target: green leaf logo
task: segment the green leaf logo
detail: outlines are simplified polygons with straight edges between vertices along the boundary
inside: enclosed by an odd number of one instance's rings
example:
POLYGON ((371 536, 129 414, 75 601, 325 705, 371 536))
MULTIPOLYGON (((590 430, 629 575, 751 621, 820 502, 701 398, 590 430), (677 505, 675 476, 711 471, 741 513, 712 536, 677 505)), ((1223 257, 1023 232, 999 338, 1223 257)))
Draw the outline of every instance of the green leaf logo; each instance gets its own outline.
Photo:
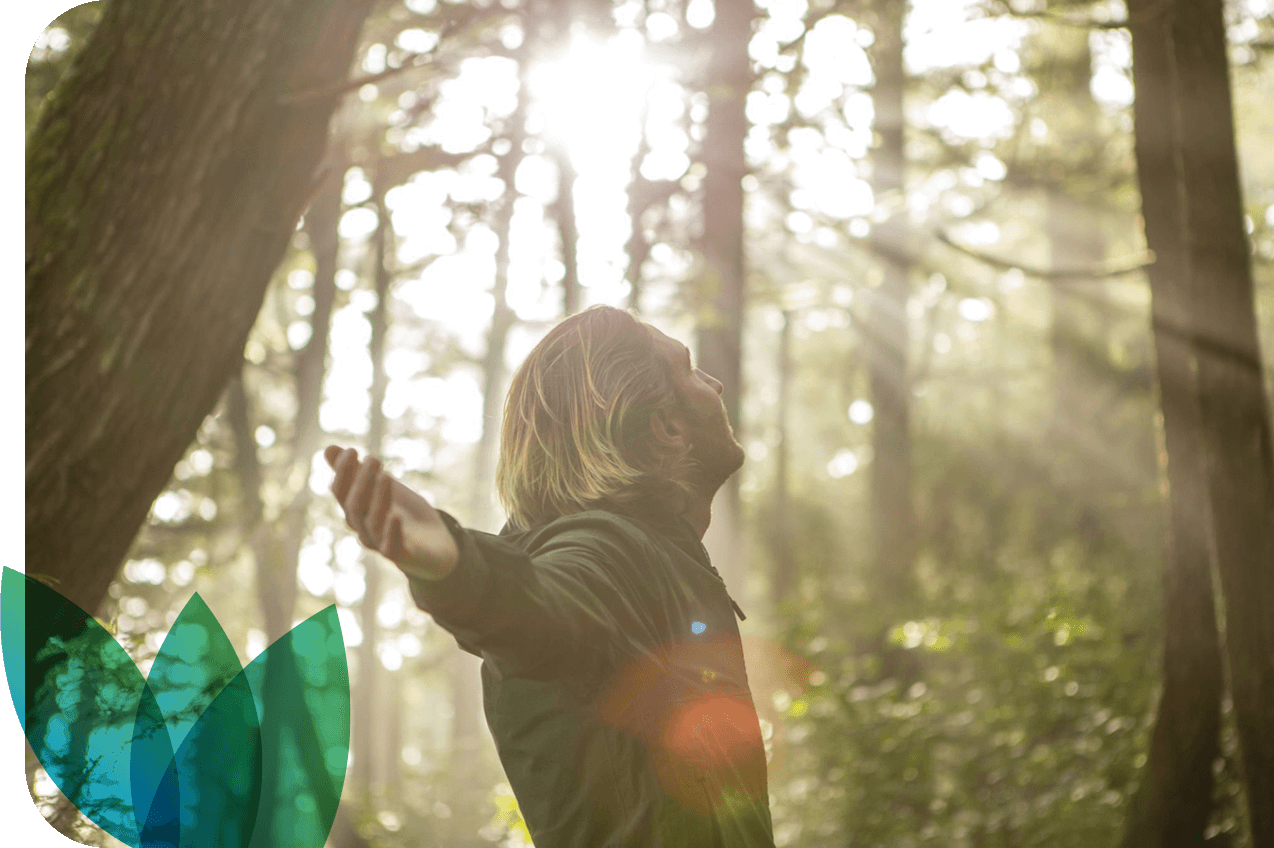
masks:
POLYGON ((336 607, 330 606, 295 627, 243 668, 216 618, 198 595, 193 596, 171 627, 145 678, 113 636, 94 619, 51 588, 6 567, 0 585, 0 641, 10 693, 28 741, 52 781, 81 812, 116 839, 136 848, 258 848, 280 845, 321 848, 333 824, 349 755, 349 677, 336 607))

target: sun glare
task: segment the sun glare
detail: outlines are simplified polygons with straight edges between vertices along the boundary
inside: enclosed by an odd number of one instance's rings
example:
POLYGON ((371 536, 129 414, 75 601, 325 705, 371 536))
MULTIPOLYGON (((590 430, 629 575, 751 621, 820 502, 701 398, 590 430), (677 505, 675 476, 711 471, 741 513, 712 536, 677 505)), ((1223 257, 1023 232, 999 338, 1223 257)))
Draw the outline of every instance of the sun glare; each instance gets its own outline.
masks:
POLYGON ((645 53, 642 36, 636 30, 624 30, 602 41, 577 32, 561 55, 534 64, 526 76, 534 132, 567 152, 576 177, 572 190, 579 235, 576 242, 580 284, 590 290, 589 301, 619 302, 627 292, 621 258, 630 227, 626 212, 626 192, 643 133, 650 148, 638 165, 647 178, 679 179, 689 166, 689 137, 675 125, 685 113, 684 91, 676 85, 674 68, 651 61, 645 53))
POLYGON ((644 105, 661 73, 660 68, 649 62, 643 54, 641 37, 634 31, 626 30, 602 42, 581 34, 574 35, 566 52, 558 58, 538 63, 530 69, 527 80, 529 92, 547 135, 568 146, 573 166, 581 173, 610 165, 617 158, 627 161, 637 144, 644 105))

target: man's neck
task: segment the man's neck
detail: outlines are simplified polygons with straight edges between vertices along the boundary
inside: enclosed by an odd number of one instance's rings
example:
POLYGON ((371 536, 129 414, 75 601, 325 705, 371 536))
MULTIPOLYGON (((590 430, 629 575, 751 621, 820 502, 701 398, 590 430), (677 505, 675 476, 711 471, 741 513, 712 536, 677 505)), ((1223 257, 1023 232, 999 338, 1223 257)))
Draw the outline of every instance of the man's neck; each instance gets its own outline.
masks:
POLYGON ((692 526, 701 541, 711 521, 711 497, 705 497, 698 493, 694 493, 690 498, 682 515, 692 526))

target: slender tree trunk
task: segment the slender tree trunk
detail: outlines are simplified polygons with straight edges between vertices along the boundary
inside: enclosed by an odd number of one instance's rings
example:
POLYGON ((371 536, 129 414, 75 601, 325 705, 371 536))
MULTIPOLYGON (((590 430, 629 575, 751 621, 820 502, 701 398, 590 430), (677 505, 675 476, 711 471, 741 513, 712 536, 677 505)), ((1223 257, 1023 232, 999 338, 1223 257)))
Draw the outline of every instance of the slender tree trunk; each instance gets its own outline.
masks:
MULTIPOLYGON (((312 458, 318 447, 321 389, 325 373, 330 325, 335 296, 335 271, 339 242, 337 231, 341 203, 342 173, 334 164, 307 215, 307 230, 315 260, 316 270, 313 287, 314 308, 310 319, 311 335, 305 346, 298 352, 295 367, 296 412, 288 465, 281 477, 291 485, 293 494, 276 522, 256 527, 252 534, 257 566, 257 578, 268 644, 272 643, 291 629, 297 596, 297 569, 299 553, 307 528, 308 509, 313 497, 308 482, 312 458)), ((253 508, 258 521, 262 518, 260 504, 253 508)))
MULTIPOLYGON (((752 0, 718 0, 708 39, 712 49, 706 87, 710 99, 702 149, 707 172, 703 180, 702 247, 705 267, 698 292, 697 365, 722 383, 726 413, 737 435, 742 436, 741 405, 741 382, 742 328, 745 292, 745 264, 742 179, 747 171, 743 145, 748 128, 744 104, 753 80, 747 51, 755 9, 752 0)), ((745 589, 744 547, 741 542, 739 477, 736 473, 720 489, 714 504, 713 520, 705 539, 721 574, 734 593, 743 596, 745 589)))
MULTIPOLYGON (((516 194, 514 176, 522 159, 522 143, 524 138, 525 104, 520 101, 509 122, 510 151, 500 158, 497 173, 505 185, 505 194, 497 211, 494 228, 500 240, 496 256, 493 290, 494 305, 483 363, 482 431, 475 450, 470 507, 470 524, 481 529, 492 530, 494 474, 505 369, 505 354, 509 332, 517 319, 506 298, 510 257, 510 234, 516 194)), ((480 660, 465 652, 457 652, 452 665, 453 724, 451 799, 454 819, 460 828, 459 845, 479 845, 476 833, 484 791, 480 784, 479 754, 482 744, 480 660)), ((573 250, 573 245, 564 245, 564 251, 573 250)))
POLYGON ((1171 25, 1180 138, 1186 243, 1189 254, 1186 313, 1192 319, 1191 334, 1196 359, 1200 420, 1218 568, 1224 599, 1224 635, 1254 848, 1274 847, 1274 614, 1274 449, 1255 318, 1252 277, 1239 182, 1222 0, 1175 0, 1171 25))
MULTIPOLYGON (((1133 28, 1133 68, 1136 90, 1134 109, 1136 155, 1146 241, 1156 258, 1149 272, 1163 435, 1161 470, 1169 485, 1170 531, 1165 560, 1164 646, 1162 690, 1147 763, 1127 820, 1122 848, 1191 848, 1202 844, 1212 804, 1214 760, 1219 756, 1220 704, 1223 687, 1222 661, 1214 611, 1212 525, 1201 436, 1197 364, 1189 330, 1188 295, 1191 273, 1185 241, 1179 166, 1180 149, 1174 111, 1174 65, 1166 15, 1158 15, 1133 28)), ((1154 0, 1131 0, 1128 13, 1137 21, 1152 11, 1154 0)))
POLYGON ((878 240, 883 244, 883 282, 873 293, 867 342, 869 377, 874 413, 872 435, 873 459, 870 468, 871 513, 874 537, 872 570, 880 602, 890 609, 906 609, 914 599, 914 508, 912 503, 911 412, 908 361, 909 338, 906 309, 909 293, 910 268, 907 262, 904 192, 904 70, 902 60, 902 25, 906 7, 904 0, 883 0, 877 6, 873 63, 876 80, 872 95, 879 143, 872 156, 875 201, 893 211, 878 227, 878 240))
POLYGON ((563 303, 563 313, 568 316, 580 311, 580 285, 578 273, 578 232, 573 192, 576 176, 567 147, 564 143, 556 149, 553 156, 557 171, 557 198, 550 211, 557 225, 564 272, 562 283, 563 303))
POLYGON ((405 697, 403 683, 404 675, 410 674, 409 670, 402 671, 388 676, 389 693, 384 703, 383 714, 386 726, 384 753, 386 787, 393 801, 402 805, 408 794, 403 791, 401 766, 403 745, 402 730, 405 697))
MULTIPOLYGON (((1098 412, 1102 402, 1102 377, 1093 369, 1094 351, 1103 351, 1108 318, 1099 299, 1095 304, 1080 280, 1051 284, 1049 292, 1052 308, 1050 339, 1054 364, 1054 396, 1048 436, 1059 447, 1052 472, 1065 491, 1088 498, 1093 490, 1109 491, 1111 463, 1098 412)), ((1065 151, 1084 151, 1090 144, 1092 130, 1101 115, 1091 93, 1092 57, 1088 31, 1070 27, 1055 27, 1048 35, 1053 56, 1043 73, 1041 107, 1055 141, 1065 151)), ((1092 190, 1083 184, 1086 177, 1084 162, 1070 160, 1065 167, 1055 167, 1046 178, 1046 230, 1053 267, 1099 268, 1107 252, 1101 212, 1084 199, 1092 190)))
MULTIPOLYGON (((377 649, 380 637, 377 612, 381 599, 385 565, 379 555, 364 551, 362 557, 365 570, 365 590, 359 612, 363 635, 358 656, 358 683, 355 691, 352 734, 354 753, 352 787, 366 797, 377 777, 376 741, 381 725, 376 719, 383 675, 377 649)), ((370 397, 369 427, 366 448, 369 456, 382 456, 387 423, 383 410, 388 378, 384 366, 386 343, 389 325, 388 306, 391 278, 389 266, 393 235, 389 212, 383 201, 389 186, 377 176, 374 183, 374 203, 379 217, 373 244, 373 273, 376 301, 370 316, 371 332, 369 344, 373 375, 370 397)))
POLYGON ((364 0, 199 0, 164 4, 116 0, 106 13, 28 140, 26 222, 26 563, 29 571, 54 578, 61 593, 85 609, 95 611, 155 497, 241 361, 242 346, 258 312, 267 283, 310 196, 337 94, 329 92, 346 74, 369 3, 364 0))
POLYGON ((649 141, 646 134, 646 125, 649 112, 649 97, 643 101, 638 125, 639 141, 630 163, 626 209, 630 224, 630 235, 623 249, 629 260, 625 272, 625 279, 629 286, 627 304, 629 308, 639 313, 642 293, 643 267, 648 257, 652 246, 647 236, 643 221, 646 212, 652 204, 651 192, 652 184, 642 176, 641 165, 650 151, 649 141))
POLYGON ((776 611, 781 611, 790 599, 797 579, 791 543, 790 512, 788 503, 789 475, 788 468, 789 450, 787 410, 790 400, 791 360, 791 328, 795 312, 786 309, 782 314, 783 321, 779 337, 777 422, 778 436, 775 452, 775 490, 771 536, 773 548, 772 602, 776 611))
MULTIPOLYGON (((311 497, 308 481, 310 460, 316 449, 319 432, 318 413, 335 289, 334 283, 341 181, 339 173, 330 174, 306 218, 316 264, 310 339, 297 356, 295 376, 297 405, 290 460, 282 479, 299 481, 299 487, 278 521, 264 522, 265 507, 260 494, 264 475, 258 460, 248 399, 241 376, 232 380, 228 391, 227 414, 236 445, 236 463, 244 498, 244 519, 254 557, 259 598, 269 645, 290 631, 295 604, 297 559, 306 528, 306 517, 311 497)), ((294 678, 297 673, 291 652, 269 654, 266 678, 275 685, 294 678)), ((264 749, 263 773, 278 773, 280 749, 270 744, 264 749)), ((312 786, 330 780, 322 763, 307 759, 307 767, 324 769, 322 774, 312 773, 312 786)))
POLYGON ((334 306, 340 241, 338 227, 342 209, 341 197, 344 180, 345 160, 335 156, 327 167, 326 178, 315 200, 306 213, 306 229, 315 263, 313 290, 314 309, 311 318, 311 337, 299 355, 296 381, 297 415, 292 454, 294 463, 304 463, 304 491, 308 491, 309 464, 319 445, 321 433, 319 415, 326 364, 331 318, 334 306))

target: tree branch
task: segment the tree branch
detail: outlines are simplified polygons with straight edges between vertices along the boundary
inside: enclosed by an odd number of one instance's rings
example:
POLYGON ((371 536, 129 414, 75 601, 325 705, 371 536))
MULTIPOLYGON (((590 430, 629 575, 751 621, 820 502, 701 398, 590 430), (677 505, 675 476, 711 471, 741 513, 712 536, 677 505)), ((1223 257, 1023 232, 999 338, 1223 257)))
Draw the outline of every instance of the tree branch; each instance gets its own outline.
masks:
POLYGON ((375 84, 403 73, 432 63, 435 55, 431 52, 408 55, 408 61, 396 67, 389 68, 379 73, 353 78, 331 86, 309 88, 289 93, 280 98, 280 105, 293 105, 310 101, 340 96, 369 84, 375 84))
POLYGON ((477 15, 471 12, 448 21, 442 26, 438 34, 439 38, 437 45, 431 51, 408 54, 402 64, 377 73, 354 78, 332 85, 308 88, 286 94, 280 100, 281 105, 292 105, 318 99, 344 95, 365 85, 378 83, 410 70, 434 63, 437 47, 454 34, 456 30, 476 19, 477 15))
POLYGON ((1071 16, 1045 10, 1037 11, 1016 11, 1007 0, 994 0, 994 5, 1000 8, 1005 16, 1023 19, 1036 19, 1071 27, 1086 29, 1107 30, 1126 29, 1130 27, 1152 23, 1166 16, 1171 6, 1170 0, 1160 0, 1142 12, 1127 15, 1124 19, 1104 21, 1086 17, 1071 16))
POLYGON ((1153 262, 1153 256, 1145 256, 1117 263, 1081 268, 1042 268, 992 256, 957 242, 944 231, 939 230, 934 233, 937 240, 961 253, 1001 270, 1018 270, 1029 276, 1056 282, 1067 281, 1099 280, 1126 275, 1144 270, 1153 262))

